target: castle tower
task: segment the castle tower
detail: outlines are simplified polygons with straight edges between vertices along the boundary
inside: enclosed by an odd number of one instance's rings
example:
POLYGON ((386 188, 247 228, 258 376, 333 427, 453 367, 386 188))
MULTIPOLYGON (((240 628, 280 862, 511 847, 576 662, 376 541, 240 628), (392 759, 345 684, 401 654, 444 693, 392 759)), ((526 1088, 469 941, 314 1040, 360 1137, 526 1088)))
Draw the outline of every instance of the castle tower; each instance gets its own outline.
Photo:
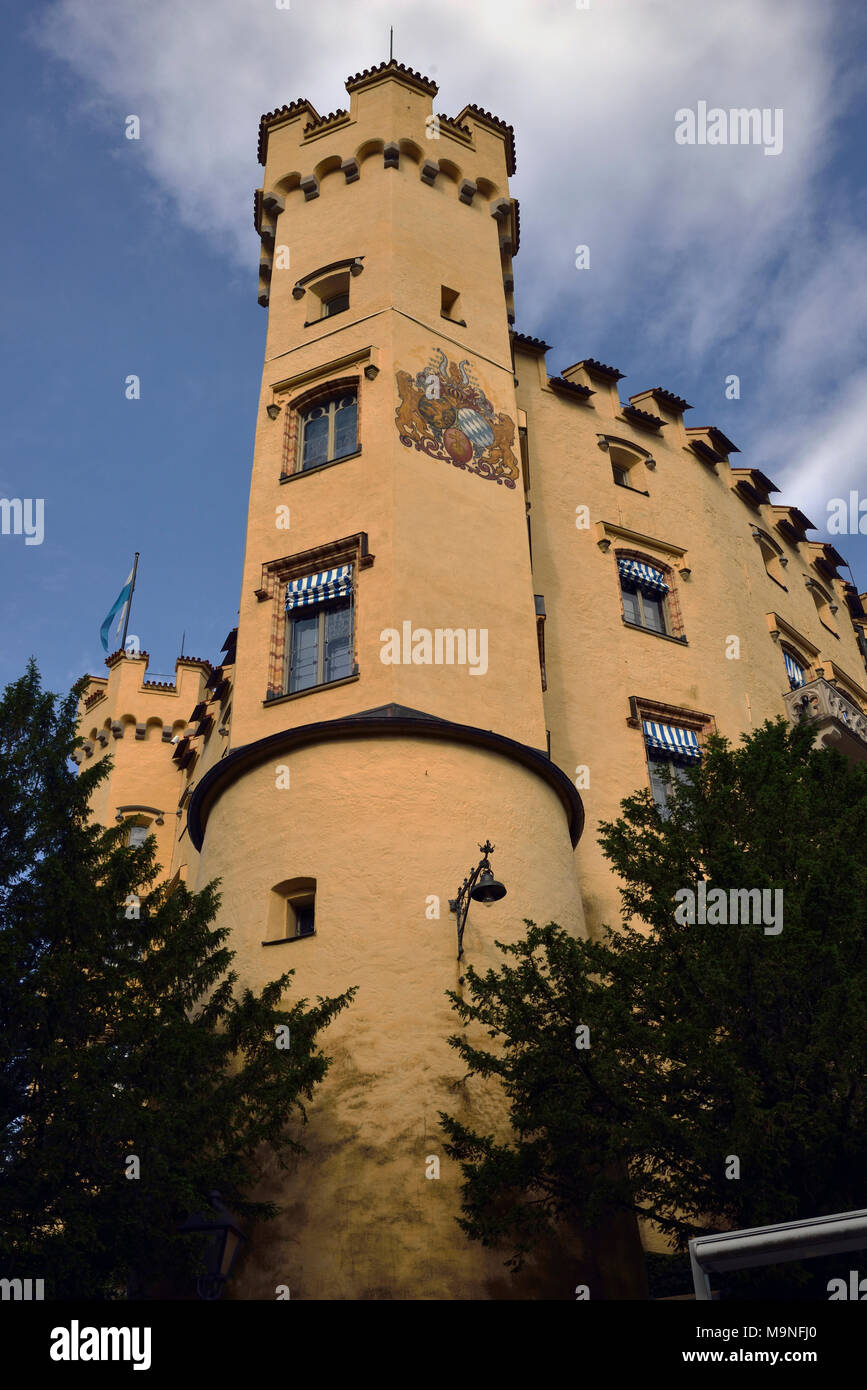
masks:
POLYGON ((306 1157, 261 1185, 285 1214, 257 1232, 229 1296, 272 1299, 281 1285, 296 1299, 570 1297, 579 1281, 597 1298, 643 1297, 634 1222, 541 1258, 520 1282, 458 1229, 460 1174, 443 1154, 439 1110, 490 1133, 503 1121, 500 1096, 460 1080, 460 1063, 445 1041, 458 1024, 444 992, 463 989, 451 903, 487 837, 508 895, 489 909, 471 905, 463 958, 481 972, 501 961, 494 942, 518 939, 526 918, 593 934, 621 919, 617 884, 595 838, 597 822, 617 817, 620 799, 646 785, 665 812, 665 771, 696 765, 715 730, 733 740, 777 716, 814 721, 817 741, 867 762, 867 597, 837 571, 846 563, 831 544, 807 539, 812 524, 759 469, 732 463, 738 449, 717 426, 685 424, 689 403, 661 386, 625 395, 619 370, 587 356, 549 377, 545 343, 513 329, 512 260, 519 242, 518 208, 508 189, 515 162, 512 128, 473 105, 451 118, 433 112, 436 84, 392 61, 348 80, 349 108, 322 117, 303 99, 261 118, 259 152, 265 173, 253 209, 262 244, 258 297, 268 313, 239 613, 218 665, 182 657, 173 680, 147 679, 147 658, 115 653, 81 699, 79 761, 113 754, 113 773, 93 799, 96 819, 154 832, 163 873, 198 887, 217 877, 241 983, 256 988, 292 968, 294 998, 359 991, 322 1040, 334 1063, 310 1110, 306 1157))
POLYGON ((80 699, 78 731, 85 742, 73 755, 79 766, 110 756, 111 771, 96 790, 90 804, 94 818, 102 825, 126 822, 128 843, 135 844, 138 836, 156 836, 156 857, 165 877, 187 877, 188 859, 183 841, 179 841, 180 795, 179 781, 187 734, 192 734, 199 724, 191 724, 190 711, 199 708, 212 667, 205 659, 181 657, 176 661, 174 677, 148 677, 148 652, 116 651, 107 658, 108 676, 91 678, 80 699), (180 745, 181 751, 177 757, 170 756, 180 745))
MULTIPOLYGON (((527 1296, 503 1269, 503 1256, 469 1243, 458 1228, 460 1171, 443 1153, 438 1111, 447 1110, 490 1129, 499 1122, 498 1100, 475 1085, 453 1085, 461 1066, 445 1040, 457 1023, 444 991, 458 988, 466 960, 482 971, 501 959, 493 941, 517 939, 527 917, 584 932, 573 850, 584 819, 575 785, 549 760, 510 340, 511 262, 518 240, 518 210, 507 189, 515 158, 511 128, 471 105, 453 119, 433 114, 434 83, 392 61, 348 80, 349 109, 321 118, 304 99, 262 118, 259 142, 265 177, 254 207, 263 247, 259 289, 268 324, 251 486, 228 747, 197 782, 189 804, 189 837, 200 854, 198 883, 221 878, 222 924, 230 926, 241 981, 257 988, 287 968, 296 970, 293 996, 316 997, 358 985, 357 997, 324 1037, 334 1065, 311 1108, 306 1157, 268 1190, 289 1211, 259 1234, 232 1292, 241 1298, 273 1298, 277 1285, 289 1285, 292 1299, 471 1298, 527 1296), (450 903, 487 837, 496 845, 492 867, 509 892, 495 908, 471 907, 460 965, 450 903)), ((546 1296, 571 1297, 581 1259, 551 1271, 546 1296)), ((608 1296, 629 1292, 624 1274, 608 1296)))

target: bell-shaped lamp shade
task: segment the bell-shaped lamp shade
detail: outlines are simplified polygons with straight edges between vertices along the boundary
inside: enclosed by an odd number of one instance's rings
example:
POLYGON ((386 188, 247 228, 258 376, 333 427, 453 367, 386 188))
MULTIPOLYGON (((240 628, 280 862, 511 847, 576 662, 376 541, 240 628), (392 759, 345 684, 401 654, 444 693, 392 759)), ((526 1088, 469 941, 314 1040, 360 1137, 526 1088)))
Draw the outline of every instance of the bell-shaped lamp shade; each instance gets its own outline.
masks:
POLYGON ((235 1259, 246 1238, 244 1233, 235 1222, 221 1201, 218 1193, 212 1191, 210 1195, 214 1209, 213 1213, 196 1213, 185 1220, 178 1228, 179 1232, 207 1234, 210 1238, 203 1253, 206 1267, 205 1273, 197 1279, 197 1290, 201 1299, 217 1300, 231 1274, 235 1259))
POLYGON ((493 877, 492 870, 488 867, 482 871, 476 884, 471 891, 470 895, 473 900, 487 906, 503 898, 507 891, 504 885, 493 877))

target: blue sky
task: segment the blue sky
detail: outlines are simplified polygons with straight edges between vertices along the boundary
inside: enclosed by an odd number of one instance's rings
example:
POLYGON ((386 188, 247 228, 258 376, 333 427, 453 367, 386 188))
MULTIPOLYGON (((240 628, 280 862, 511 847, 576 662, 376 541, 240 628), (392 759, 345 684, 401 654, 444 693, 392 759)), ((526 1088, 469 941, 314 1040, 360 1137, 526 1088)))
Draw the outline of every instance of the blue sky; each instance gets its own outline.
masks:
MULTIPOLYGON (((265 312, 256 302, 258 248, 251 217, 259 114, 304 95, 323 113, 346 103, 345 78, 387 57, 388 25, 395 24, 395 56, 440 82, 435 109, 451 115, 473 101, 515 125, 519 167, 511 189, 521 201, 522 245, 516 264, 517 327, 551 342, 550 374, 588 355, 625 371, 624 396, 659 384, 693 403, 687 424, 717 424, 741 447, 736 463, 763 468, 824 535, 829 500, 855 489, 867 501, 864 454, 867 431, 867 236, 864 231, 865 19, 856 3, 744 0, 707 8, 686 0, 594 0, 586 11, 564 0, 481 4, 294 0, 287 11, 266 0, 57 0, 4 16, 2 60, 6 197, 2 224, 3 350, 0 496, 45 499, 44 543, 26 547, 23 536, 0 535, 0 682, 13 680, 34 653, 49 687, 65 690, 83 671, 104 671, 98 628, 139 550, 142 554, 131 628, 151 655, 150 672, 172 672, 184 630, 187 653, 215 659, 236 617, 265 312), (679 146, 674 140, 675 112, 700 102, 783 110, 783 148, 775 157, 756 147, 679 146), (124 399, 127 375, 141 377, 141 400, 124 399), (128 114, 141 117, 140 141, 123 136, 128 114), (575 270, 577 244, 590 246, 590 270, 575 270), (740 376, 740 400, 725 400, 725 378, 740 376)), ((867 536, 834 535, 862 590, 867 589, 867 536)))

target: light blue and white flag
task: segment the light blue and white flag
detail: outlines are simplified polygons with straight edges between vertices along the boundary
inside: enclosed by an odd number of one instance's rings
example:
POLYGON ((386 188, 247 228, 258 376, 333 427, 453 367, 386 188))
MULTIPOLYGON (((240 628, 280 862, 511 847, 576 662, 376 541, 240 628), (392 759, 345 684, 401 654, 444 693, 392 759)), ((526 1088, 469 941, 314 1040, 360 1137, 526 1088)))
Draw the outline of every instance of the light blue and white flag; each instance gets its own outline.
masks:
POLYGON ((123 587, 101 626, 100 633, 103 647, 108 653, 108 633, 115 615, 119 614, 117 625, 115 631, 115 636, 119 637, 122 629, 131 595, 135 565, 129 575, 123 587))

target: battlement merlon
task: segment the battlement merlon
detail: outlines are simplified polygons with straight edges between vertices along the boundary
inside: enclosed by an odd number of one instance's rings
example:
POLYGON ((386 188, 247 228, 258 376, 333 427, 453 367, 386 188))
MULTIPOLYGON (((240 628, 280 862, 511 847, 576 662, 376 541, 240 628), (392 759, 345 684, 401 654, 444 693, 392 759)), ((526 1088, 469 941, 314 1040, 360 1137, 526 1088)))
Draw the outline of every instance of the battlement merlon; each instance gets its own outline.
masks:
POLYGON ((209 661, 195 657, 179 657, 175 663, 174 681, 148 677, 149 655, 145 650, 134 656, 117 650, 105 659, 109 673, 107 677, 88 675, 88 684, 80 697, 78 712, 79 732, 85 734, 91 725, 103 726, 107 721, 134 721, 139 725, 161 716, 166 727, 185 719, 201 699, 213 667, 209 661))
POLYGON ((345 85, 350 97, 350 107, 322 117, 304 97, 260 117, 258 158, 265 167, 263 194, 283 195, 310 179, 319 180, 323 174, 341 166, 349 179, 364 159, 392 144, 420 163, 445 161, 451 175, 478 184, 482 179, 486 197, 508 197, 508 178, 516 169, 514 130, 505 121, 470 103, 453 118, 434 112, 437 84, 393 60, 350 77, 345 85))

